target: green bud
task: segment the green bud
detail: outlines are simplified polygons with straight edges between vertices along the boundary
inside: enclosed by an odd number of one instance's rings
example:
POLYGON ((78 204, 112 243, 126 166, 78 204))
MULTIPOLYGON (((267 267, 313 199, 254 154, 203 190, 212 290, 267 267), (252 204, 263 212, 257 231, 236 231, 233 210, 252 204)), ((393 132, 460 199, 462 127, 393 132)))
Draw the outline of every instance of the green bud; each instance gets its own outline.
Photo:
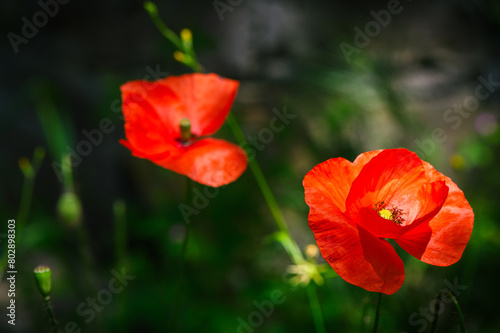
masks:
POLYGON ((157 15, 158 10, 155 4, 149 1, 146 1, 144 4, 144 6, 145 10, 151 14, 157 15))
POLYGON ((33 273, 36 284, 38 290, 42 296, 46 300, 50 298, 51 286, 51 272, 50 268, 46 266, 40 265, 34 269, 33 273))
POLYGON ((57 204, 58 213, 63 222, 72 227, 77 226, 80 221, 82 214, 82 208, 81 203, 77 195, 72 191, 68 191, 63 193, 60 198, 57 204))

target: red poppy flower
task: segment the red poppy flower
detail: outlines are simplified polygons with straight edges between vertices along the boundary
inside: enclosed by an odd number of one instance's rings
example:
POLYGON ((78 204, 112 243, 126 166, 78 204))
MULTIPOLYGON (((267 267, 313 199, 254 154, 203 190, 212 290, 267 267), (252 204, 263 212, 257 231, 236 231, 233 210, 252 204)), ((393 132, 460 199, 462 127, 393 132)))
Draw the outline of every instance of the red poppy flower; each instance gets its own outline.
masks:
POLYGON ((392 239, 401 247, 413 256, 426 263, 439 266, 448 266, 459 260, 470 238, 473 226, 473 212, 462 191, 447 177, 435 170, 430 164, 419 159, 416 154, 405 149, 389 149, 363 153, 352 163, 342 158, 333 158, 316 166, 304 177, 305 199, 310 208, 309 223, 323 257, 344 280, 367 290, 391 294, 397 291, 404 282, 404 264, 387 239, 392 239))
POLYGON ((233 80, 222 78, 214 74, 202 74, 197 73, 178 76, 172 76, 153 82, 138 80, 121 85, 122 99, 122 107, 125 119, 125 133, 127 139, 119 141, 130 150, 134 156, 147 159, 165 168, 184 175, 202 184, 217 187, 233 182, 243 173, 247 164, 246 153, 238 146, 223 140, 204 137, 214 133, 220 128, 228 114, 236 94, 239 83, 233 80))

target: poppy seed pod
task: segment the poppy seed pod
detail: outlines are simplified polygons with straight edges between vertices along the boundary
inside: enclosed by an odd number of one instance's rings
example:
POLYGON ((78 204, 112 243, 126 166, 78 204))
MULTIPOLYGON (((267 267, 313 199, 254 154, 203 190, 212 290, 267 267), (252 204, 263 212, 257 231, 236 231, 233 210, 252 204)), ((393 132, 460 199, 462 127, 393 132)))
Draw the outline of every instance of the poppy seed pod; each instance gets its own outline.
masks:
POLYGON ((76 194, 72 191, 65 191, 61 196, 57 204, 57 210, 60 217, 62 221, 70 227, 74 227, 78 225, 81 219, 82 213, 82 206, 80 200, 76 194))
POLYGON ((50 268, 46 266, 40 265, 34 269, 33 273, 37 288, 40 293, 45 300, 49 299, 50 298, 51 286, 51 272, 50 268))

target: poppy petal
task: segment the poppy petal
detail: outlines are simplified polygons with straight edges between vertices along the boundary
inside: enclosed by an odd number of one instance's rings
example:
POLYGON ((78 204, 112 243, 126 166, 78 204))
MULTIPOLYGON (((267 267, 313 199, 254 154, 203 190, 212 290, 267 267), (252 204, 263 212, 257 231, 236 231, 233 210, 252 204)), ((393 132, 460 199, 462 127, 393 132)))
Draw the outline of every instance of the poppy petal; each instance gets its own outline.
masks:
POLYGON ((157 159, 151 158, 153 162, 163 167, 173 171, 187 176, 193 180, 202 184, 214 187, 218 187, 232 182, 238 178, 246 168, 247 162, 246 154, 241 147, 223 140, 208 138, 204 138, 186 146, 182 146, 182 154, 174 158, 157 159))
MULTIPOLYGON (((427 184, 422 187, 419 192, 419 200, 423 201, 419 204, 422 208, 421 214, 418 219, 411 221, 406 221, 402 224, 398 224, 393 221, 381 217, 374 209, 368 208, 361 208, 357 223, 376 236, 380 238, 388 238, 404 242, 407 238, 403 236, 423 223, 427 223, 438 213, 446 199, 448 192, 448 188, 443 181, 438 181, 433 183, 427 184)), ((408 246, 415 246, 412 240, 408 246)), ((415 254, 407 250, 408 252, 417 257, 415 254)), ((402 246, 406 250, 402 243, 398 245, 402 246)), ((420 244, 425 248, 426 244, 420 244)))
POLYGON ((319 164, 310 171, 304 178, 303 184, 305 192, 306 203, 310 206, 315 205, 318 210, 320 205, 326 209, 330 209, 332 204, 342 212, 345 212, 345 205, 346 199, 353 181, 358 175, 363 166, 372 158, 378 154, 381 150, 360 154, 353 163, 343 158, 333 158, 319 164))
MULTIPOLYGON (((427 228, 424 224, 416 228, 409 233, 404 235, 407 242, 418 244, 420 239, 430 236, 425 249, 418 249, 417 254, 422 253, 417 258, 426 263, 438 266, 447 266, 456 262, 460 259, 465 248, 470 238, 472 232, 474 217, 473 212, 463 193, 451 179, 438 172, 428 162, 423 162, 427 177, 431 181, 444 181, 449 189, 448 195, 439 212, 429 223, 427 228)), ((414 255, 409 249, 405 248, 410 253, 414 255)))
POLYGON ((404 282, 404 268, 402 260, 398 257, 394 249, 387 241, 377 238, 362 227, 351 223, 342 213, 324 216, 312 206, 309 216, 309 223, 323 258, 328 261, 332 268, 345 280, 350 283, 370 291, 381 292, 387 294, 391 294, 397 291, 404 282))
POLYGON ((164 154, 175 154, 175 140, 167 134, 167 130, 164 123, 149 102, 143 99, 134 99, 129 95, 130 98, 125 99, 122 106, 125 122, 125 133, 127 140, 121 142, 137 155, 144 157, 152 155, 164 154))
POLYGON ((416 154, 405 149, 388 149, 381 152, 370 160, 363 168, 356 179, 353 182, 346 201, 346 214, 351 218, 355 218, 362 207, 373 208, 378 202, 385 202, 409 212, 413 211, 415 194, 427 181, 425 177, 425 172, 421 161, 416 154))
POLYGON ((324 210, 325 214, 331 213, 335 214, 345 211, 345 201, 352 182, 357 175, 351 162, 342 158, 333 158, 319 164, 307 173, 303 181, 303 185, 305 190, 305 201, 310 207, 314 206, 317 209, 324 210))
POLYGON ((196 73, 177 76, 170 76, 159 82, 166 86, 176 94, 185 106, 184 112, 186 117, 190 120, 192 133, 198 136, 204 136, 213 134, 221 127, 229 112, 236 95, 239 84, 239 82, 231 79, 223 78, 215 74, 207 74, 196 73))
POLYGON ((152 82, 141 80, 128 82, 121 86, 122 100, 132 99, 138 101, 147 100, 156 111, 171 136, 179 137, 179 123, 184 118, 188 118, 191 123, 191 131, 196 136, 204 136, 213 134, 221 127, 229 112, 237 92, 239 81, 223 78, 215 74, 207 74, 196 73, 177 76, 172 76, 152 82))
MULTIPOLYGON (((164 84, 165 79, 153 82, 141 80, 131 81, 124 84, 120 87, 122 93, 123 109, 128 104, 144 105, 145 103, 149 104, 149 108, 145 112, 144 118, 149 117, 153 117, 155 121, 161 122, 165 135, 175 138, 180 136, 180 131, 179 124, 182 118, 186 117, 186 111, 183 102, 180 98, 169 86, 164 84)), ((155 127, 150 128, 155 130, 155 127)))

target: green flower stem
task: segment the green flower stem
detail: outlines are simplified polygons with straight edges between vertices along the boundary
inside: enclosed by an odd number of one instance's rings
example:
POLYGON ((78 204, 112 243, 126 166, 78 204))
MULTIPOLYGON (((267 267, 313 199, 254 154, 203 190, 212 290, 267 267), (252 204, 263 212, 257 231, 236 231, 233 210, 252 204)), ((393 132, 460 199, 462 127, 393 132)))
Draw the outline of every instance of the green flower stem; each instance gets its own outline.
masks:
POLYGON ((184 64, 192 68, 194 71, 199 72, 201 71, 201 67, 197 60, 191 41, 188 42, 184 41, 176 34, 171 30, 170 30, 159 16, 157 7, 152 1, 147 1, 143 4, 145 9, 160 32, 182 52, 187 55, 187 61, 183 61, 184 64))
POLYGON ((317 294, 316 287, 315 283, 310 283, 307 287, 307 291, 311 310, 316 330, 317 333, 326 333, 324 322, 320 305, 317 294))
POLYGON ((35 178, 38 171, 45 156, 45 149, 42 147, 37 147, 34 152, 29 172, 24 172, 25 178, 23 185, 21 198, 19 210, 17 217, 16 224, 16 233, 20 233, 26 222, 28 218, 32 201, 34 185, 35 178))
POLYGON ((50 303, 50 297, 49 297, 44 298, 44 299, 47 310, 48 316, 49 316, 50 330, 49 332, 52 333, 57 333, 58 331, 57 325, 57 321, 53 312, 52 307, 50 303))
POLYGON ((381 301, 382 297, 382 293, 378 293, 378 297, 377 300, 375 318, 374 322, 373 331, 371 332, 375 333, 377 332, 379 320, 380 314, 381 301))
POLYGON ((466 327, 465 322, 461 308, 456 298, 451 291, 448 291, 447 294, 450 297, 454 304, 459 318, 460 323, 461 333, 466 333, 466 327))
POLYGON ((153 22, 161 33, 180 50, 184 50, 182 42, 178 35, 168 28, 163 21, 159 16, 157 6, 153 2, 147 1, 144 3, 144 7, 150 16, 153 22))
MULTIPOLYGON (((20 203, 18 213, 16 219, 16 238, 20 236, 23 228, 29 216, 33 195, 34 184, 36 176, 45 156, 45 149, 42 147, 37 147, 34 152, 32 162, 25 166, 20 168, 24 175, 24 180, 22 188, 20 203)), ((0 279, 3 277, 7 263, 7 251, 5 251, 1 257, 0 266, 0 279)))
MULTIPOLYGON (((304 258, 297 244, 291 236, 287 225, 275 198, 259 165, 255 159, 251 159, 248 163, 267 204, 280 232, 277 239, 283 246, 290 256, 295 264, 300 264, 304 262, 304 258)), ((230 113, 228 114, 227 121, 234 135, 239 142, 248 145, 247 141, 243 133, 234 116, 230 113)))

